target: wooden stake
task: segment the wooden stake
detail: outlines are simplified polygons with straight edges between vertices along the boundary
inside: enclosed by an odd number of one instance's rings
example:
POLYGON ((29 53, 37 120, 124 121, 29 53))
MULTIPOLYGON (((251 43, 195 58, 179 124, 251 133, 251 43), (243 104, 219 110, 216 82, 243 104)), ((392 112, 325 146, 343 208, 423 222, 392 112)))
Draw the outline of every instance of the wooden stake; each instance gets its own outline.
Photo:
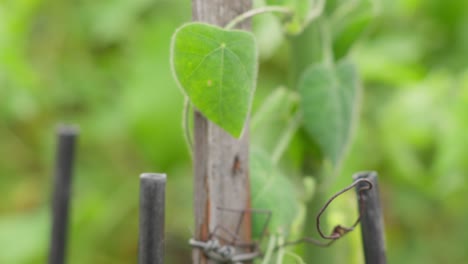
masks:
MULTIPOLYGON (((250 208, 250 187, 249 183, 248 144, 249 129, 247 124, 241 138, 236 140, 216 125, 209 121, 199 112, 195 110, 194 117, 194 195, 195 225, 195 240, 206 241, 210 233, 216 226, 221 225, 225 228, 235 231, 238 222, 238 218, 216 209, 220 207, 232 209, 239 209, 250 208)), ((250 0, 192 0, 192 8, 193 20, 204 22, 220 26, 224 26, 235 17, 251 9, 252 4, 250 0)), ((251 227, 250 214, 245 214, 244 220, 240 230, 240 238, 246 242, 250 241, 251 233, 251 227)), ((193 249, 193 264, 215 263, 206 259, 199 249, 193 249)), ((249 29, 251 24, 248 20, 238 26, 243 29, 249 29)))

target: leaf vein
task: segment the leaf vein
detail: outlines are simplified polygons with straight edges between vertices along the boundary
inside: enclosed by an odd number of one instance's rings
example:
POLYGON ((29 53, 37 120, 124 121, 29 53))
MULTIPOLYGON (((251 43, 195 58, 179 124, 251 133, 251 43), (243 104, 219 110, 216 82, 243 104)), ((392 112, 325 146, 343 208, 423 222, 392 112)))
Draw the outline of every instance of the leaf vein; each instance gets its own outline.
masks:
POLYGON ((243 70, 246 77, 250 79, 250 77, 247 71, 245 64, 242 63, 242 61, 238 55, 229 49, 225 49, 228 51, 232 54, 242 67, 243 70))
POLYGON ((204 56, 191 73, 184 77, 186 79, 190 78, 195 72, 199 69, 206 59, 212 55, 220 49, 222 48, 220 47, 219 47, 215 49, 206 55, 204 56))
POLYGON ((223 94, 222 93, 223 85, 224 77, 223 79, 224 73, 223 75, 224 69, 224 64, 225 48, 222 48, 221 58, 220 73, 220 79, 219 96, 218 105, 218 109, 220 116, 220 120, 221 122, 224 118, 224 113, 222 110, 222 102, 221 104, 223 94))

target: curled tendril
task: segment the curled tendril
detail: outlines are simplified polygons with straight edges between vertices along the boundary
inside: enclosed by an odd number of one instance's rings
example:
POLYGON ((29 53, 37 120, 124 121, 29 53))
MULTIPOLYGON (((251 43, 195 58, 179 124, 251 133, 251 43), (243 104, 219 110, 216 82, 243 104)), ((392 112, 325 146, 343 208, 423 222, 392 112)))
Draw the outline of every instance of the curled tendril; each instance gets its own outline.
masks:
POLYGON ((364 191, 372 189, 373 187, 372 183, 366 179, 358 179, 349 186, 341 190, 328 199, 327 201, 317 214, 316 219, 316 227, 318 232, 323 239, 330 240, 325 242, 309 237, 305 237, 295 241, 287 242, 276 248, 290 246, 302 243, 308 243, 313 244, 317 246, 323 247, 327 247, 334 243, 337 240, 353 230, 359 223, 364 210, 364 204, 363 193, 364 191), (331 203, 338 197, 356 186, 361 182, 365 182, 367 185, 359 188, 358 192, 359 196, 360 210, 358 218, 351 227, 347 227, 339 225, 335 226, 331 234, 329 235, 325 235, 320 226, 321 217, 331 203))

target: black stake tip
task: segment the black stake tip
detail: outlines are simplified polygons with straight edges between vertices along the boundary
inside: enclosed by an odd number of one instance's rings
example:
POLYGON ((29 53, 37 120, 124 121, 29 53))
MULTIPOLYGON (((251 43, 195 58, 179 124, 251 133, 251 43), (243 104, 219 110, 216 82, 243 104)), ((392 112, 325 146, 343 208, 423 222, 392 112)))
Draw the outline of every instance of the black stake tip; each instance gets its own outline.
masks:
POLYGON ((359 179, 368 179, 372 181, 373 178, 374 180, 377 176, 377 172, 375 171, 360 171, 362 172, 357 172, 357 173, 353 175, 353 180, 355 181, 359 179))
POLYGON ((75 125, 61 124, 59 124, 56 129, 58 135, 69 136, 75 136, 79 134, 79 127, 75 125))
POLYGON ((166 178, 167 178, 166 174, 162 173, 143 173, 140 175, 140 179, 143 180, 148 179, 146 180, 161 182, 166 182, 166 178))

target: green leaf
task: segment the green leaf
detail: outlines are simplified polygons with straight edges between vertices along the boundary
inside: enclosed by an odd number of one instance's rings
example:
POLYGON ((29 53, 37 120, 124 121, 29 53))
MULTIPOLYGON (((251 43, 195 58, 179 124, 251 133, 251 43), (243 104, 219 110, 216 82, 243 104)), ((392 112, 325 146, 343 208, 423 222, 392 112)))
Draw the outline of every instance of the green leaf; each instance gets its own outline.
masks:
POLYGON ((275 14, 266 14, 266 13, 255 17, 252 21, 253 24, 252 29, 255 36, 258 47, 259 55, 260 60, 263 61, 268 59, 275 55, 275 53, 281 46, 284 40, 284 36, 282 30, 282 26, 278 19, 276 19, 275 14))
MULTIPOLYGON (((286 177, 276 168, 268 154, 262 150, 257 148, 252 148, 250 155, 250 168, 252 196, 252 208, 271 210, 272 216, 269 226, 269 231, 274 232, 279 231, 288 232, 292 223, 298 214, 299 206, 299 200, 296 194, 296 189, 287 177, 286 177)), ((253 214, 252 218, 253 224, 253 235, 257 236, 261 234, 262 228, 265 221, 265 215, 253 214)))
POLYGON ((372 20, 374 14, 368 13, 354 18, 348 21, 346 25, 334 34, 333 46, 333 50, 335 55, 335 58, 339 59, 347 55, 349 51, 353 45, 361 36, 372 20))
POLYGON ((33 212, 21 214, 3 215, 0 219, 0 246, 1 250, 0 259, 0 263, 43 263, 43 261, 39 261, 33 262, 33 260, 37 260, 42 257, 46 248, 45 244, 48 238, 48 228, 50 224, 49 210, 42 208, 33 212), (29 239, 24 239, 26 237, 29 239))
MULTIPOLYGON (((280 86, 274 90, 269 93, 267 97, 262 100, 262 104, 252 116, 251 120, 250 127, 252 131, 259 129, 260 130, 265 127, 265 125, 275 119, 278 119, 278 112, 283 119, 286 112, 291 112, 286 110, 290 107, 292 94, 289 90, 284 87, 280 86)), ((286 117, 289 118, 290 114, 286 117)))
MULTIPOLYGON (((369 26, 376 14, 372 3, 365 1, 366 2, 356 3, 352 10, 348 13, 344 12, 338 12, 332 21, 331 26, 333 33, 333 49, 335 57, 338 60, 346 56, 352 47, 361 37, 369 26)), ((346 3, 340 3, 345 7, 346 3)))
POLYGON ((343 156, 353 130, 353 125, 356 121, 356 110, 360 96, 360 85, 356 68, 352 63, 345 61, 341 61, 335 66, 328 66, 321 64, 310 66, 303 74, 300 79, 298 88, 301 95, 301 100, 304 116, 305 128, 308 134, 320 147, 325 157, 331 161, 334 166, 338 165, 343 156))
POLYGON ((192 104, 210 120, 215 123, 235 137, 240 137, 250 109, 254 93, 257 71, 257 54, 254 36, 250 32, 235 30, 227 30, 207 24, 197 23, 190 23, 179 28, 175 33, 172 39, 171 50, 171 61, 173 73, 179 85, 189 98, 192 104))

